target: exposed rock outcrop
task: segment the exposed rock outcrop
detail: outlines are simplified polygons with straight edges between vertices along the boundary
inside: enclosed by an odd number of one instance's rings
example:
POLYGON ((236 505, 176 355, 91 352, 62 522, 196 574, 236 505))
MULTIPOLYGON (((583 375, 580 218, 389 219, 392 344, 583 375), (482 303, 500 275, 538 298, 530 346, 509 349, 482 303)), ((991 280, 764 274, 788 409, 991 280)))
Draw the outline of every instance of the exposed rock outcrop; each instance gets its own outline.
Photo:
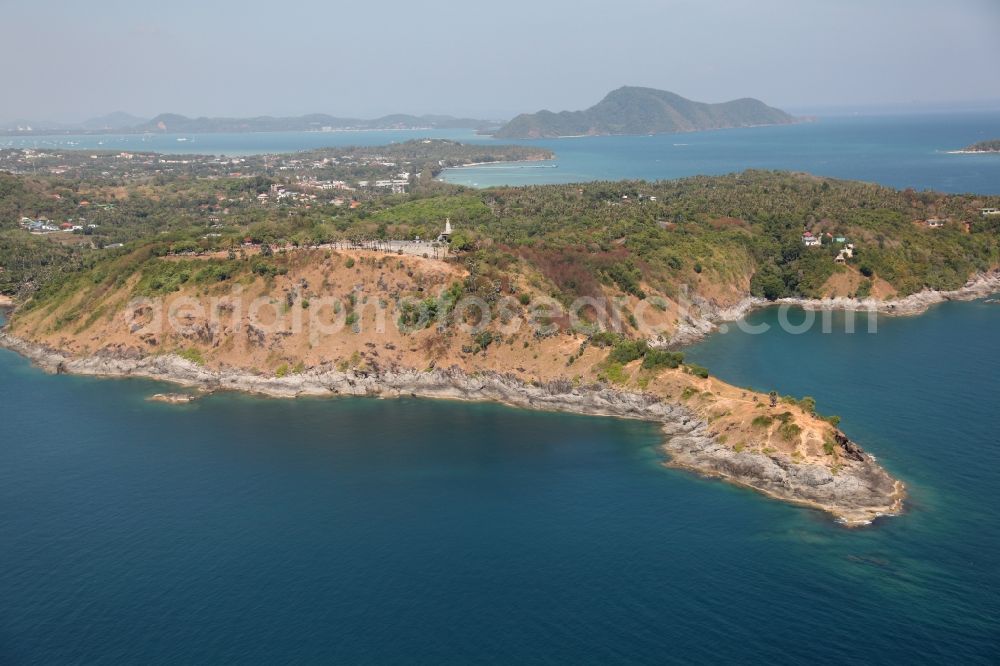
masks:
POLYGON ((147 400, 153 402, 160 402, 168 404, 187 404, 196 400, 197 396, 192 394, 178 393, 158 393, 149 397, 147 400))
POLYGON ((678 326, 674 334, 667 342, 668 346, 677 347, 694 343, 716 330, 720 323, 740 320, 752 311, 765 307, 785 305, 800 307, 807 310, 825 310, 864 311, 896 316, 910 316, 922 314, 934 305, 949 301, 966 301, 985 297, 1000 291, 1000 271, 976 274, 961 288, 949 291, 925 290, 897 299, 883 300, 871 298, 859 299, 844 297, 819 299, 785 298, 772 301, 756 297, 748 297, 731 306, 722 307, 701 298, 693 297, 691 311, 678 322, 678 326))
POLYGON ((136 347, 111 348, 92 356, 77 358, 0 332, 0 344, 30 358, 47 372, 120 377, 143 377, 208 390, 233 390, 279 397, 346 395, 392 397, 405 396, 498 402, 517 407, 639 419, 662 423, 667 439, 663 447, 672 465, 723 478, 757 490, 775 498, 824 510, 849 525, 865 524, 878 516, 900 513, 904 493, 902 484, 892 479, 874 459, 841 434, 837 441, 845 453, 844 462, 835 473, 823 465, 796 463, 785 455, 738 451, 722 444, 709 430, 707 424, 684 405, 664 401, 654 395, 616 390, 603 385, 579 386, 564 380, 529 384, 510 374, 492 373, 468 374, 456 368, 425 370, 342 371, 326 366, 283 377, 264 376, 237 369, 212 370, 174 355, 145 355, 136 347))

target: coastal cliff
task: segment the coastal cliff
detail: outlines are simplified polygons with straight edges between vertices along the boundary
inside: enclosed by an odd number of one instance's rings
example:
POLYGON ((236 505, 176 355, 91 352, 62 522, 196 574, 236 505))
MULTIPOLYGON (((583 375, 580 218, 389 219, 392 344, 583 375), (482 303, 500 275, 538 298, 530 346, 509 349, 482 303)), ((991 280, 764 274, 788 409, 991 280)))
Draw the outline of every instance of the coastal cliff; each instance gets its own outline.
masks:
POLYGON ((849 526, 866 525, 879 516, 899 514, 905 494, 903 484, 889 476, 876 460, 839 432, 837 438, 841 462, 834 469, 818 464, 804 464, 789 455, 735 450, 724 444, 695 410, 683 404, 668 402, 653 394, 624 391, 600 385, 579 387, 566 380, 529 384, 509 374, 490 372, 469 374, 456 367, 426 371, 398 370, 378 372, 341 371, 324 366, 290 377, 263 376, 236 369, 212 370, 174 355, 144 356, 136 349, 109 350, 79 359, 0 331, 0 345, 25 356, 47 372, 110 377, 142 377, 210 391, 239 391, 279 398, 353 396, 390 398, 403 396, 470 401, 491 401, 522 408, 655 421, 661 424, 666 437, 662 449, 670 458, 668 465, 723 479, 761 492, 774 498, 823 510, 849 526))
POLYGON ((636 296, 612 292, 604 300, 590 299, 585 316, 575 323, 546 293, 544 283, 526 267, 497 282, 477 276, 477 267, 426 257, 322 248, 283 248, 266 264, 254 254, 221 280, 212 271, 221 258, 149 257, 142 268, 65 290, 20 306, 0 336, 0 344, 19 352, 49 372, 118 377, 145 377, 209 391, 240 391, 277 397, 350 395, 388 397, 401 396, 501 402, 516 407, 642 419, 664 424, 669 464, 755 489, 772 497, 821 509, 852 526, 901 512, 904 487, 837 429, 838 418, 821 416, 813 399, 763 393, 725 383, 695 364, 644 339, 635 325, 623 321, 622 307, 632 309, 651 324, 680 327, 683 321, 676 307, 641 308, 636 296), (213 278, 189 280, 165 290, 163 280, 180 270, 213 278))
POLYGON ((873 298, 828 297, 817 299, 795 298, 782 298, 771 301, 763 298, 748 296, 731 305, 721 305, 697 296, 692 298, 693 306, 686 317, 678 321, 676 329, 672 335, 658 341, 674 348, 691 344, 714 332, 720 324, 740 320, 755 310, 785 305, 814 311, 831 310, 869 312, 893 316, 915 316, 924 313, 932 306, 949 301, 967 301, 985 297, 1000 292, 1000 270, 973 275, 962 288, 951 290, 938 290, 926 289, 904 297, 883 299, 873 298))

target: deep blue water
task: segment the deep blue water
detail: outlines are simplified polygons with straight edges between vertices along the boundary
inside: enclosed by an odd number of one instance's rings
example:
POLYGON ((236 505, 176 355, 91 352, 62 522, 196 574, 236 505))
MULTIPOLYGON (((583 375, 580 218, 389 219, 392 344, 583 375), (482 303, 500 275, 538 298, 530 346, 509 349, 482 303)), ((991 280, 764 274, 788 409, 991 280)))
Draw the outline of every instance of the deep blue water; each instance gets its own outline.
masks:
POLYGON ((496 165, 448 170, 443 177, 450 182, 476 186, 536 184, 628 179, 671 179, 701 174, 723 174, 750 168, 804 171, 825 176, 874 182, 898 188, 932 189, 945 192, 973 192, 983 194, 1000 194, 1000 154, 949 154, 977 141, 1000 136, 1000 111, 979 112, 886 116, 824 117, 813 123, 653 136, 617 136, 518 141, 548 148, 556 153, 555 169, 521 164, 496 165))
MULTIPOLYGON (((919 319, 880 319, 878 334, 718 334, 689 352, 718 375, 741 384, 816 397, 821 411, 844 415, 843 428, 908 483, 912 495, 906 514, 857 531, 839 527, 823 515, 660 465, 658 430, 652 424, 515 410, 497 406, 413 400, 315 399, 283 401, 219 394, 185 407, 146 403, 144 397, 165 387, 151 382, 44 375, 10 352, 0 353, 0 663, 410 663, 809 662, 822 663, 996 663, 1000 633, 1000 423, 996 411, 1000 385, 1000 305, 973 303, 941 305, 919 319)), ((753 314, 753 322, 774 322, 774 311, 753 314)))
MULTIPOLYGON (((475 186, 539 184, 628 179, 670 179, 701 174, 721 174, 753 168, 807 171, 819 175, 874 182, 894 187, 1000 195, 1000 154, 962 155, 948 153, 978 141, 1000 137, 1000 110, 925 114, 822 117, 815 122, 795 125, 724 130, 655 136, 595 137, 500 142, 536 145, 553 150, 557 159, 539 164, 510 164, 446 170, 442 177, 449 182, 475 186)), ((170 153, 239 154, 288 152, 329 146, 378 145, 424 137, 452 139, 469 143, 489 144, 496 141, 467 130, 416 130, 410 131, 322 132, 287 132, 236 134, 96 135, 33 137, 0 137, 0 147, 59 149, 147 150, 170 153)))

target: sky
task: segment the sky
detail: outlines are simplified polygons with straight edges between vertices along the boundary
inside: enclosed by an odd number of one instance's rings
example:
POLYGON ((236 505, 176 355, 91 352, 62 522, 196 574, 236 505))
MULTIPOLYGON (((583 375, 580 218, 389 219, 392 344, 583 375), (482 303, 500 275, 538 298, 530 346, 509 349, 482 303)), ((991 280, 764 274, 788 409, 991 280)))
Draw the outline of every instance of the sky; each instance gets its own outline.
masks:
POLYGON ((587 108, 621 85, 639 85, 669 90, 698 101, 715 102, 750 96, 789 110, 950 103, 1000 98, 1000 0, 505 0, 498 2, 423 0, 298 0, 294 2, 235 0, 0 0, 0 119, 75 121, 119 110, 148 118, 162 112, 215 116, 292 115, 317 112, 368 118, 390 113, 440 113, 502 120, 522 112, 587 108))

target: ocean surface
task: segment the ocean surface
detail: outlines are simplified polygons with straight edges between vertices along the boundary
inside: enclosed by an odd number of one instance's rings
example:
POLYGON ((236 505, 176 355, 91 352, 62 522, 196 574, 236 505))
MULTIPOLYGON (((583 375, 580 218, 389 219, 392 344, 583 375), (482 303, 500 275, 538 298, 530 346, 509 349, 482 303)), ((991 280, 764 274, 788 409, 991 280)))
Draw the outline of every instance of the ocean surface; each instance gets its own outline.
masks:
MULTIPOLYGON (((894 187, 1000 195, 1000 154, 954 154, 950 152, 982 140, 1000 137, 1000 110, 896 115, 829 116, 798 125, 736 129, 652 136, 589 137, 503 142, 542 146, 556 152, 551 162, 490 165, 446 170, 441 177, 450 182, 479 187, 629 179, 670 179, 700 174, 720 174, 752 168, 806 171, 819 175, 875 182, 894 187)), ((232 155, 297 151, 327 146, 378 145, 424 137, 452 139, 468 143, 488 144, 496 141, 467 130, 408 130, 404 131, 290 132, 238 134, 26 136, 0 137, 0 148, 146 150, 170 153, 227 154, 232 155)))
POLYGON ((446 170, 443 177, 450 182, 478 187, 630 179, 671 179, 702 174, 723 174, 752 168, 802 171, 824 176, 873 182, 898 188, 930 189, 952 193, 1000 194, 1000 154, 954 154, 950 152, 990 137, 1000 137, 1000 111, 979 112, 883 116, 820 117, 814 122, 793 125, 735 129, 652 136, 615 136, 568 138, 516 142, 545 147, 556 153, 556 159, 548 163, 492 165, 446 170))
POLYGON ((662 466, 658 429, 650 423, 514 410, 499 406, 415 400, 333 399, 272 400, 219 394, 182 407, 144 401, 165 386, 151 382, 45 375, 11 352, 0 353, 0 664, 116 663, 695 663, 996 663, 1000 648, 1000 423, 996 408, 1000 389, 1000 304, 944 304, 917 318, 878 320, 878 333, 846 333, 836 315, 830 333, 788 334, 776 327, 776 310, 754 313, 750 322, 773 325, 767 334, 719 333, 688 352, 717 375, 739 384, 817 398, 820 411, 844 416, 842 427, 910 486, 906 514, 850 531, 817 512, 662 466))
POLYGON ((172 154, 240 155, 284 153, 328 147, 385 145, 392 143, 424 138, 451 139, 467 142, 490 140, 477 136, 473 130, 368 130, 324 132, 314 131, 237 133, 137 134, 88 134, 74 135, 0 136, 0 148, 27 148, 43 150, 77 150, 144 151, 172 154))

